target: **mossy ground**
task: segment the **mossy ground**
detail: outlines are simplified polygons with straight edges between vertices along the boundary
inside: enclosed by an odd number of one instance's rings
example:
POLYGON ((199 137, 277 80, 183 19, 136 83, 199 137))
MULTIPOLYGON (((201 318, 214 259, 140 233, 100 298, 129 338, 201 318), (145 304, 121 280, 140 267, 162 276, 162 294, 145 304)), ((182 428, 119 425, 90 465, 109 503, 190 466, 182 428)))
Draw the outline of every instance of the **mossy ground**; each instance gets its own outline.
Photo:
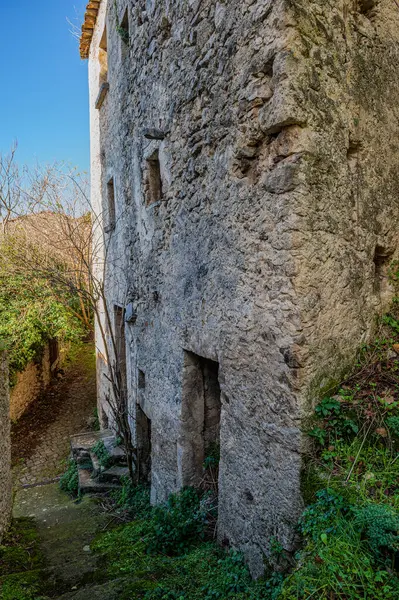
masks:
POLYGON ((94 552, 99 555, 102 566, 108 577, 114 580, 125 576, 125 588, 120 600, 208 600, 217 599, 248 600, 275 599, 283 577, 277 575, 257 582, 253 581, 240 553, 232 551, 225 551, 210 539, 213 520, 209 515, 212 509, 208 496, 202 496, 192 489, 183 490, 181 494, 172 496, 167 506, 153 509, 148 505, 148 494, 142 489, 135 492, 131 487, 129 495, 125 491, 118 497, 124 500, 124 508, 128 507, 133 520, 112 531, 98 537, 93 546, 94 552))
POLYGON ((45 559, 41 551, 37 529, 33 520, 28 518, 21 518, 13 521, 11 528, 0 547, 0 600, 37 600, 48 587, 47 578, 44 573, 45 559))

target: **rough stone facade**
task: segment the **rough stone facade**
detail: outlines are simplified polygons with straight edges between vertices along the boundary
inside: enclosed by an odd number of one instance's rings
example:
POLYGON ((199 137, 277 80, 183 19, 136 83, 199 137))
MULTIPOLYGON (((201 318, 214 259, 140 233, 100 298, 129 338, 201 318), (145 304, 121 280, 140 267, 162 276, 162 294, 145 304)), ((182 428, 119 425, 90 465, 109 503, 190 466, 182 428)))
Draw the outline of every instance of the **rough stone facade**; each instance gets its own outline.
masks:
MULTIPOLYGON (((301 422, 319 396, 350 363, 359 344, 368 339, 377 315, 388 305, 391 295, 387 275, 389 261, 397 256, 399 112, 399 9, 394 0, 183 0, 90 2, 93 19, 84 33, 89 56, 93 209, 103 223, 106 296, 109 311, 126 309, 125 337, 130 420, 138 447, 146 448, 154 503, 186 484, 198 483, 207 445, 220 442, 218 539, 242 548, 255 575, 261 573, 272 535, 290 552, 295 548, 294 526, 302 509, 300 482, 303 447, 301 422)), ((106 423, 108 385, 99 335, 99 403, 106 423)))
POLYGON ((10 429, 9 404, 9 391, 8 366, 6 356, 4 352, 0 350, 0 543, 3 534, 8 525, 11 513, 11 452, 10 429))

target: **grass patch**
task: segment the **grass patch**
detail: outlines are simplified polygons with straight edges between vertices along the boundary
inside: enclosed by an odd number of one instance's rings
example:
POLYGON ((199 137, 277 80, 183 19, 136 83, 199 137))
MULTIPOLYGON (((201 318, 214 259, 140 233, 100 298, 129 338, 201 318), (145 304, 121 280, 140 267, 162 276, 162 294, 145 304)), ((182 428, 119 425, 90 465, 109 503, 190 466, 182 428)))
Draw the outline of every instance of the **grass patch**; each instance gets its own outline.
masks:
POLYGON ((334 395, 323 398, 317 406, 309 435, 313 440, 313 451, 308 458, 303 479, 303 484, 308 504, 299 526, 304 541, 302 550, 297 554, 297 568, 285 579, 279 599, 283 600, 316 598, 322 600, 392 600, 399 597, 399 350, 399 324, 398 303, 394 302, 391 312, 382 321, 379 338, 372 344, 361 349, 355 371, 336 391, 334 395))
POLYGON ((126 577, 125 593, 120 599, 163 600, 231 599, 236 600, 276 600, 282 581, 282 575, 275 575, 269 580, 253 581, 240 553, 226 552, 215 543, 207 539, 208 531, 208 513, 215 510, 208 503, 209 494, 204 495, 191 488, 185 488, 181 493, 172 495, 165 505, 151 508, 149 504, 148 491, 143 488, 135 488, 129 484, 119 496, 119 507, 135 510, 135 520, 99 537, 93 546, 93 550, 101 556, 102 565, 110 579, 126 577))

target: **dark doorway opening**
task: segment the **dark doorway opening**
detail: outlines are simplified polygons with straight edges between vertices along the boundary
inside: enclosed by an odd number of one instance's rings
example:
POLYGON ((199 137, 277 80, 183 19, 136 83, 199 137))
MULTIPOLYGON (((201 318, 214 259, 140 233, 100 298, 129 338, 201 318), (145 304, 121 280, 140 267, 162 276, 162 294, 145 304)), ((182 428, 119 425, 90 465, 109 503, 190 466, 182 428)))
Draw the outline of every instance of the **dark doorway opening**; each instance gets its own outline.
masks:
POLYGON ((50 372, 53 373, 56 369, 58 365, 59 359, 59 344, 57 338, 53 338, 49 340, 49 354, 50 372))
POLYGON ((151 435, 151 421, 144 412, 139 405, 137 405, 136 416, 137 451, 138 453, 138 465, 140 481, 150 484, 151 482, 151 452, 152 448, 151 435))
POLYGON ((122 402, 126 403, 126 411, 127 409, 127 377, 126 354, 125 322, 125 312, 124 308, 115 305, 114 308, 115 340, 116 366, 115 372, 119 387, 121 391, 121 398, 122 402))
POLYGON ((182 452, 181 461, 182 485, 200 486, 206 477, 206 470, 210 465, 213 469, 213 477, 218 477, 218 465, 220 446, 221 394, 219 380, 219 364, 213 360, 207 359, 190 352, 184 352, 184 363, 181 424, 181 448, 182 452))

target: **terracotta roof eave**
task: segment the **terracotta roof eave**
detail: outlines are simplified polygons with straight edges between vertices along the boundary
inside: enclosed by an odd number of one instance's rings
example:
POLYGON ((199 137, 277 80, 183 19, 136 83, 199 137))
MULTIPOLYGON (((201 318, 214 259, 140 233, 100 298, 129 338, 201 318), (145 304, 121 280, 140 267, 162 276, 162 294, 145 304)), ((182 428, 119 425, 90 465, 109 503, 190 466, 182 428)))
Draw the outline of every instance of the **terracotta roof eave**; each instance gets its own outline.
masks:
POLYGON ((90 0, 87 5, 85 14, 84 18, 84 22, 82 26, 82 32, 80 40, 80 55, 82 59, 86 59, 89 57, 90 47, 101 1, 102 0, 90 0))

